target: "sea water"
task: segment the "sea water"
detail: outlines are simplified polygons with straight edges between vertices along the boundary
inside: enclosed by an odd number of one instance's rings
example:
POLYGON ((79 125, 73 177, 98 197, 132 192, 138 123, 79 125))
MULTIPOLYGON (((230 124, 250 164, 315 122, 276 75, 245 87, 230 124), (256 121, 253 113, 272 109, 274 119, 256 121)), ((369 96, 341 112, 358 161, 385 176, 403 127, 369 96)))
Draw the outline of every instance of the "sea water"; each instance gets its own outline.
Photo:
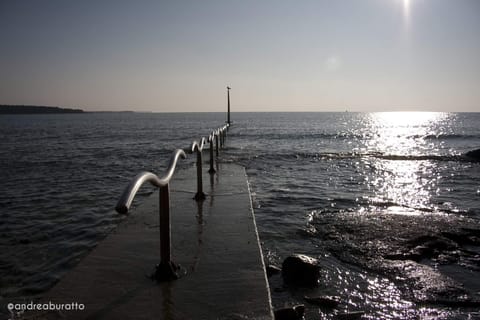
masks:
MULTIPOLYGON (((299 303, 307 305, 307 319, 331 318, 340 313, 362 311, 366 319, 452 319, 466 319, 477 316, 480 293, 480 164, 464 156, 467 151, 480 148, 480 114, 475 113, 235 113, 226 148, 220 160, 245 165, 252 191, 253 203, 266 263, 281 266, 283 259, 294 253, 306 254, 319 260, 321 271, 319 284, 308 289, 285 284, 279 274, 269 279, 275 309, 299 303), (339 307, 331 310, 308 304, 306 296, 331 295, 340 297, 339 307)), ((226 121, 223 113, 87 113, 77 114, 0 116, 0 299, 4 302, 13 297, 26 297, 46 291, 123 219, 113 209, 120 194, 133 175, 145 170, 160 174, 166 167, 171 152, 177 148, 185 148, 194 140, 206 135, 226 121)), ((137 198, 137 203, 154 191, 146 186, 137 198)), ((180 165, 193 166, 193 156, 180 165)))

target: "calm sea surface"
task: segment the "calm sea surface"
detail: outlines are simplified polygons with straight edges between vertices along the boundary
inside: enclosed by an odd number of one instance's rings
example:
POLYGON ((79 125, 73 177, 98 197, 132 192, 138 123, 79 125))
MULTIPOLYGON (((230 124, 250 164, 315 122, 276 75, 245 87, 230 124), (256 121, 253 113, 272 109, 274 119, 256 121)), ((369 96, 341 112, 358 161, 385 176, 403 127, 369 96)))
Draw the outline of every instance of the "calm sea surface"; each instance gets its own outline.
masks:
MULTIPOLYGON (((222 160, 241 164, 246 167, 253 194, 253 202, 266 262, 280 266, 284 258, 293 253, 303 253, 319 259, 322 269, 319 286, 312 288, 298 288, 285 285, 279 275, 270 277, 273 301, 276 308, 298 303, 306 304, 308 319, 328 319, 341 312, 364 311, 366 319, 472 319, 479 316, 480 284, 480 163, 463 156, 467 151, 480 148, 480 113, 233 113, 234 122, 222 160), (304 295, 336 295, 342 300, 337 310, 326 310, 307 304, 304 295)), ((145 113, 93 113, 69 115, 0 115, 0 302, 2 306, 13 297, 27 297, 47 290, 107 234, 122 219, 112 210, 120 194, 130 179, 140 171, 162 172, 173 149, 187 147, 194 138, 206 135, 225 121, 224 113, 149 114, 145 113)), ((153 191, 145 187, 138 201, 153 191)), ((191 156, 182 166, 191 166, 194 160, 191 156)))

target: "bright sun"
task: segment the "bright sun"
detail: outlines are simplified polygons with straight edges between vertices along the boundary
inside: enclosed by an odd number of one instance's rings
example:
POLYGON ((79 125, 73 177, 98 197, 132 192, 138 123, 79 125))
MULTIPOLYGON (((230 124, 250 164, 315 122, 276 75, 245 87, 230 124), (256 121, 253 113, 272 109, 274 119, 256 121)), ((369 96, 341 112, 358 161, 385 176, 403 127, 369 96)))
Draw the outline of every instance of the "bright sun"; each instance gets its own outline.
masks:
POLYGON ((410 0, 403 0, 404 12, 408 13, 410 9, 410 0))
POLYGON ((411 0, 403 0, 403 17, 405 25, 408 27, 410 19, 410 14, 411 0))

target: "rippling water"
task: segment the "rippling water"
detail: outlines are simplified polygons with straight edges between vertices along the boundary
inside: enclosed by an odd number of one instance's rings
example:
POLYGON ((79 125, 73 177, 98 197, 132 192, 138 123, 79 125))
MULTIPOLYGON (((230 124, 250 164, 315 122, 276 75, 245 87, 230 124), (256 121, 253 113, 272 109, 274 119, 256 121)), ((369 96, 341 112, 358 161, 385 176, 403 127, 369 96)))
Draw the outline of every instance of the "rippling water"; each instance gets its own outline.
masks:
MULTIPOLYGON (((279 275, 269 278, 275 307, 299 303, 307 304, 307 318, 332 318, 337 312, 365 311, 364 318, 410 319, 414 318, 439 319, 478 317, 476 301, 480 300, 480 164, 463 156, 464 152, 480 148, 480 114, 428 113, 246 113, 233 115, 234 123, 223 159, 245 165, 254 195, 254 205, 264 252, 269 263, 278 264, 291 253, 304 253, 318 258, 322 266, 320 284, 314 288, 285 287, 279 275), (325 310, 306 303, 302 296, 317 294, 337 295, 342 299, 338 310, 325 310)), ((112 210, 117 198, 130 178, 143 169, 160 172, 173 149, 186 146, 201 133, 205 135, 224 121, 224 114, 152 114, 107 113, 103 114, 0 116, 0 171, 2 179, 0 189, 0 295, 4 297, 30 295, 46 290, 115 226, 120 219, 112 210)), ((143 194, 148 195, 152 191, 146 188, 143 194)), ((182 165, 191 165, 191 159, 182 165)))

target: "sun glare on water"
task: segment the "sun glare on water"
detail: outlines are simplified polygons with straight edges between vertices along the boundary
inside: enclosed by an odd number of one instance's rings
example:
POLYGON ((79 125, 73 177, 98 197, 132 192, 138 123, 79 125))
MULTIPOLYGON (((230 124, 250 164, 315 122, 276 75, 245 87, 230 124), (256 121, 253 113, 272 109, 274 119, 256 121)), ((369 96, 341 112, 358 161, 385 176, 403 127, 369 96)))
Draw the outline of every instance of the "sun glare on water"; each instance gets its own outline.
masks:
POLYGON ((381 113, 372 113, 370 119, 371 133, 373 137, 368 148, 372 154, 381 154, 379 158, 371 159, 376 169, 374 174, 369 177, 371 186, 375 191, 375 195, 370 201, 377 203, 388 203, 387 212, 399 214, 418 214, 427 209, 431 209, 431 197, 437 190, 438 177, 434 165, 431 161, 415 158, 419 156, 429 155, 435 152, 424 138, 432 133, 442 120, 446 118, 449 114, 430 112, 383 112, 381 113), (430 179, 425 179, 426 175, 430 179))
POLYGON ((407 155, 418 154, 420 146, 416 140, 410 138, 415 137, 421 137, 431 134, 434 127, 448 115, 444 113, 430 112, 380 112, 371 114, 370 125, 372 132, 379 138, 372 141, 376 150, 380 151, 387 154, 407 155))

